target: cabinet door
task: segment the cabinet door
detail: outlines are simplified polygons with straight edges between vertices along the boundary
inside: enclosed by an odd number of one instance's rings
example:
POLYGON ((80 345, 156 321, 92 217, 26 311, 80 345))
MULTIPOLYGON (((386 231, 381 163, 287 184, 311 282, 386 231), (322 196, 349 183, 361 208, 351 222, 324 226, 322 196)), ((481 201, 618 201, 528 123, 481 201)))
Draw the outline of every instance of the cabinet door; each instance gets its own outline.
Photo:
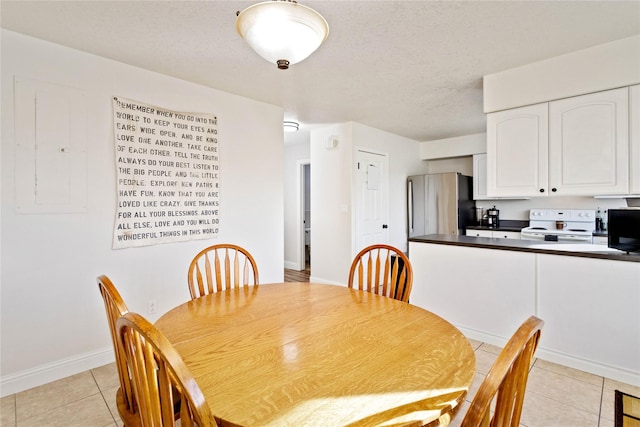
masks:
POLYGON ((480 237, 493 237, 492 231, 490 230, 466 229, 466 234, 467 236, 480 237))
POLYGON ((483 200, 488 199, 487 192, 487 157, 486 153, 484 154, 473 154, 473 196, 474 200, 483 200))
POLYGON ((489 197, 520 197, 547 195, 548 171, 548 104, 544 103, 493 113, 487 115, 487 193, 489 197))
POLYGON ((630 157, 629 155, 630 163, 630 193, 640 195, 640 85, 636 85, 629 88, 630 104, 630 157))
POLYGON ((521 235, 520 232, 501 231, 495 230, 496 231, 492 231, 492 237, 496 238, 513 239, 521 239, 521 235))
POLYGON ((628 88, 623 88, 549 102, 549 124, 550 128, 549 151, 549 182, 551 192, 555 195, 577 195, 628 194, 629 185, 628 92, 628 88))

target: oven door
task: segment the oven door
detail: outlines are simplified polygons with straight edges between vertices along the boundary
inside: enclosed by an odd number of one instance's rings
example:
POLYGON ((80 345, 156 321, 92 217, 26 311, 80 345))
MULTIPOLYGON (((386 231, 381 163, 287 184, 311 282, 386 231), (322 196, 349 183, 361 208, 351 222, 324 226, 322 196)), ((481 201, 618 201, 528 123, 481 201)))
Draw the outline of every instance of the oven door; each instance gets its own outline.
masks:
POLYGON ((564 234, 556 233, 545 230, 546 231, 534 230, 530 230, 522 229, 521 232, 521 239, 524 240, 551 241, 565 242, 569 241, 584 242, 592 243, 592 235, 570 234, 564 234))
POLYGON ((521 240, 540 240, 544 241, 545 240, 545 236, 551 234, 546 232, 537 230, 523 230, 525 229, 521 230, 521 240))

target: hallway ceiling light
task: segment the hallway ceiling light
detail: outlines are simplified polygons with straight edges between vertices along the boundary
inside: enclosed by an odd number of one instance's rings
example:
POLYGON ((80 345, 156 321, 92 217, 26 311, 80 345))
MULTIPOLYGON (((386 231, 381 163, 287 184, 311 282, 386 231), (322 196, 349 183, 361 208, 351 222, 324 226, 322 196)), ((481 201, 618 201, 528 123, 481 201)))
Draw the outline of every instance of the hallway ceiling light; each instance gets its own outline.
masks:
POLYGON ((277 64, 279 69, 284 69, 305 59, 318 48, 327 37, 329 29, 327 22, 321 15, 311 8, 299 4, 292 0, 271 0, 253 5, 237 13, 236 28, 239 33, 257 54, 269 62, 277 64))
POLYGON ((291 121, 284 121, 283 123, 283 127, 285 132, 294 132, 298 131, 299 127, 299 123, 291 121))

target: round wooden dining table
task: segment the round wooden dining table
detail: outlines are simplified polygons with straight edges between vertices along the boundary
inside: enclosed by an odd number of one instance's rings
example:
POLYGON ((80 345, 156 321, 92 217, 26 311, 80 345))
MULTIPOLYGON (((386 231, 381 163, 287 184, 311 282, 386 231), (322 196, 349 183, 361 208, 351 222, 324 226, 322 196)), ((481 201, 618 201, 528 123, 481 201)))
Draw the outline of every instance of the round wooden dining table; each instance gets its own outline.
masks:
POLYGON ((475 372, 475 354, 468 340, 450 323, 430 312, 405 302, 342 286, 310 283, 281 283, 250 286, 210 294, 185 303, 171 310, 158 319, 156 325, 176 348, 202 391, 212 412, 221 425, 262 426, 351 426, 448 424, 452 413, 462 401, 473 380, 475 372))

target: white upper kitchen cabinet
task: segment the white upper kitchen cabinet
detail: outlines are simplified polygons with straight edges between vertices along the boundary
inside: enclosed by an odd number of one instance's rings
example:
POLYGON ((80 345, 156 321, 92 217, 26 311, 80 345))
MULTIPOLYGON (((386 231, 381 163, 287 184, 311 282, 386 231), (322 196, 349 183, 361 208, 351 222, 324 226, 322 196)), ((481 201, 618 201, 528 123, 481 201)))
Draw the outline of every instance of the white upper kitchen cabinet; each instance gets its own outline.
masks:
POLYGON ((548 103, 544 103, 487 114, 487 193, 489 197, 524 197, 535 196, 544 195, 548 182, 548 103))
POLYGON ((633 194, 640 195, 640 85, 636 85, 629 88, 630 104, 630 151, 629 155, 630 163, 630 193, 633 194))
POLYGON ((481 154, 473 154, 473 196, 474 200, 483 200, 488 199, 487 192, 487 159, 486 153, 481 154))
POLYGON ((576 195, 629 194, 629 114, 628 87, 600 92, 549 102, 549 189, 553 195, 576 195))
POLYGON ((640 173, 637 172, 640 155, 639 142, 629 144, 629 87, 600 92, 488 114, 487 119, 487 193, 489 197, 568 196, 621 195, 629 194, 631 181, 632 192, 640 191, 640 173))

